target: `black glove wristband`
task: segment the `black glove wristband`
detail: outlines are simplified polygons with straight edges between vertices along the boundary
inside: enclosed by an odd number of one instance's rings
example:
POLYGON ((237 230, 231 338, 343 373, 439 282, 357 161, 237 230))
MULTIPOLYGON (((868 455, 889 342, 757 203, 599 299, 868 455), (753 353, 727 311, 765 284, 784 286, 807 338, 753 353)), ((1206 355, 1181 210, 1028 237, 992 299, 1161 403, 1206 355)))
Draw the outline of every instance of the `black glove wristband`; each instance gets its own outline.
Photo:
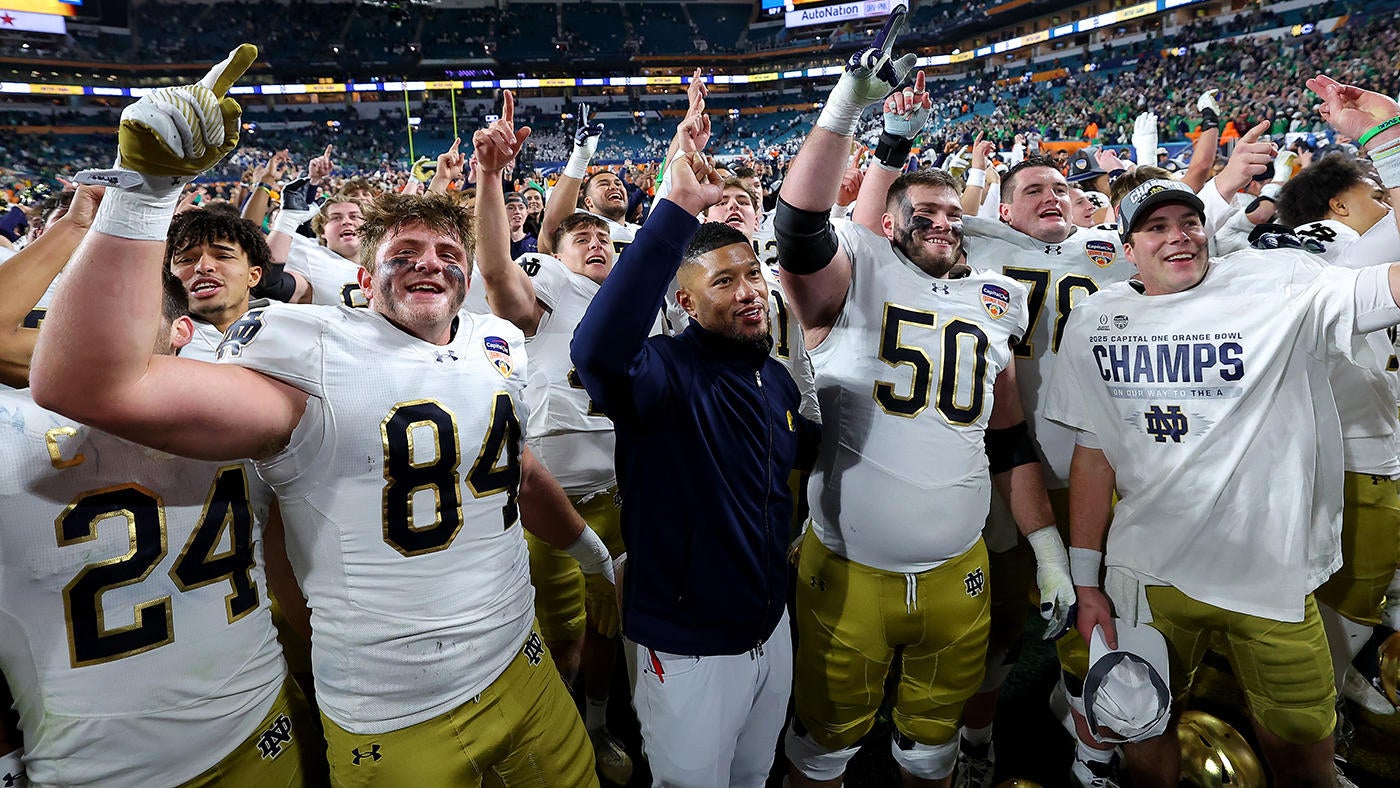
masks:
POLYGON ((875 156, 878 162, 891 169, 902 169, 906 164, 912 148, 912 140, 886 131, 880 135, 875 151, 875 156))
POLYGON ((1211 129, 1219 129, 1220 125, 1220 119, 1218 113, 1213 109, 1208 107, 1202 109, 1202 130, 1211 129))
POLYGON ((292 274, 286 271, 284 263, 271 263, 264 267, 264 277, 253 289, 253 296, 284 302, 290 302, 296 291, 296 281, 292 274))

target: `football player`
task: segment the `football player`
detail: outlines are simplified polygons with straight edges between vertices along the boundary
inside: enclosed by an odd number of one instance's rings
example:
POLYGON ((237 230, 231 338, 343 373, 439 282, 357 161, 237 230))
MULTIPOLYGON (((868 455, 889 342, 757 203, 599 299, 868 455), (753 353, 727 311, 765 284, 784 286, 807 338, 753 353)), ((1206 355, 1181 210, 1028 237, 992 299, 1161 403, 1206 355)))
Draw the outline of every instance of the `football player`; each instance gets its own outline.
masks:
POLYGON ((569 548, 589 572, 611 572, 608 551, 573 511, 558 484, 521 443, 527 361, 520 332, 497 317, 458 315, 471 265, 471 217, 449 197, 385 195, 365 220, 358 278, 371 308, 275 305, 251 311, 231 327, 214 364, 150 354, 158 297, 150 285, 180 185, 219 161, 237 143, 239 107, 225 92, 256 57, 256 48, 243 44, 197 84, 156 90, 125 109, 116 168, 83 176, 126 187, 110 190, 61 294, 55 329, 41 336, 32 377, 35 400, 163 451, 209 459, 251 457, 277 493, 286 525, 289 554, 313 612, 313 668, 333 781, 339 784, 476 784, 489 776, 507 783, 596 784, 591 749, 577 713, 534 627, 522 522, 556 546, 569 548))
MULTIPOLYGON (((1042 595, 1052 636, 1065 630, 1073 600, 1064 556, 1016 390, 1012 347, 1029 329, 1025 287, 1004 276, 962 266, 962 210, 956 181, 940 170, 900 176, 889 190, 880 236, 855 223, 829 221, 842 173, 828 163, 844 158, 861 111, 886 97, 910 72, 914 55, 894 61, 890 52, 904 13, 897 9, 873 46, 853 56, 782 185, 775 224, 784 281, 814 364, 826 431, 809 492, 812 525, 802 544, 797 587, 798 648, 794 694, 797 713, 785 743, 794 785, 836 785, 872 723, 896 652, 903 653, 891 750, 906 779, 945 785, 955 764, 963 705, 982 683, 989 625, 986 550, 981 539, 993 478, 1030 538, 1040 562, 1042 595)), ((928 103, 920 80, 894 95, 893 115, 927 118, 928 103)), ((902 168, 913 135, 892 134, 876 154, 892 171, 902 168)))

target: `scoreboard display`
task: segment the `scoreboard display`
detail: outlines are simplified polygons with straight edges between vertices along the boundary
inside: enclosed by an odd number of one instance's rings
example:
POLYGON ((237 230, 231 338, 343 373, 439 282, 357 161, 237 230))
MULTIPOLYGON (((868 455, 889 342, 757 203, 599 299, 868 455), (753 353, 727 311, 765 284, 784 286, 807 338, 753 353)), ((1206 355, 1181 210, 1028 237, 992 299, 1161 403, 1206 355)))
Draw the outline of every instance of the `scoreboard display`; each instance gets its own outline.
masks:
MULTIPOLYGON (((785 0, 785 27, 790 28, 829 24, 837 24, 859 19, 884 17, 888 15, 892 7, 903 3, 886 0, 785 0)), ((771 0, 764 0, 765 4, 771 0)))

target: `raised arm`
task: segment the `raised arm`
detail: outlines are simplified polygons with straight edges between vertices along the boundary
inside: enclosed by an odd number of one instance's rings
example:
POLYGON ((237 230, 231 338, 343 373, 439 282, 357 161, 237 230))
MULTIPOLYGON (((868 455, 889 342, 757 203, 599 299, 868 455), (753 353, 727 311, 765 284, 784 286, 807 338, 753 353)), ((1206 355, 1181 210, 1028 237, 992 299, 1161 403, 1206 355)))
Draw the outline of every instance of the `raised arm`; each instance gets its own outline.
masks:
POLYGON ((460 138, 455 138, 449 149, 437 157, 436 166, 427 187, 427 192, 446 193, 454 182, 464 177, 467 164, 467 157, 459 152, 460 138))
POLYGON ((839 314, 851 281, 851 260, 838 243, 828 217, 841 185, 842 169, 833 163, 846 160, 859 117, 866 107, 886 98, 912 69, 916 56, 911 53, 895 61, 891 53, 908 8, 898 5, 872 45, 853 54, 806 141, 790 167, 779 196, 774 225, 779 262, 785 273, 784 289, 804 331, 809 332, 808 347, 816 347, 839 314))
POLYGON ((162 315, 162 255, 165 236, 183 185, 221 160, 238 142, 240 107, 224 94, 256 57, 256 47, 241 45, 196 85, 158 89, 123 110, 116 169, 82 173, 80 180, 108 185, 87 240, 74 256, 37 344, 31 375, 32 394, 38 404, 129 439, 176 454, 205 459, 230 459, 267 457, 285 445, 305 406, 306 394, 249 370, 154 354, 161 332, 170 330, 162 315))
POLYGON ((920 71, 915 74, 913 85, 886 98, 883 107, 883 130, 873 154, 873 163, 864 174, 851 219, 877 234, 883 234, 883 220, 888 189, 903 172, 908 163, 913 141, 922 132, 931 112, 931 101, 926 90, 924 73, 920 71))
POLYGON ((291 166, 291 159, 289 151, 284 149, 274 154, 267 163, 255 171, 255 185, 248 202, 242 207, 241 217, 261 226, 266 216, 270 202, 270 192, 287 176, 291 166))
POLYGON ((695 217, 722 198, 722 184, 716 172, 698 152, 678 156, 672 164, 673 187, 670 196, 659 201, 590 304, 575 333, 570 352, 580 378, 592 401, 615 421, 629 414, 633 404, 633 374, 648 374, 635 368, 634 361, 640 356, 668 288, 680 266, 684 250, 700 225, 695 217))
POLYGON ((79 188, 68 211, 60 218, 48 225, 43 234, 0 267, 0 383, 16 388, 28 387, 29 369, 39 332, 37 328, 25 327, 23 323, 84 238, 92 222, 103 192, 101 187, 85 186, 79 188))
POLYGON ((972 147, 971 158, 966 174, 966 183, 962 196, 961 203, 965 217, 978 215, 986 194, 988 175, 989 158, 997 146, 990 140, 981 139, 980 132, 972 147))
MULTIPOLYGON (((1370 158, 1390 196, 1391 205, 1400 204, 1400 103, 1382 94, 1350 85, 1345 85, 1325 75, 1320 74, 1308 80, 1305 85, 1322 99, 1321 110, 1324 119, 1339 132, 1353 139, 1370 158)), ((1395 221, 1400 225, 1400 217, 1392 210, 1395 221)), ((1395 250, 1396 257, 1400 259, 1400 250, 1395 250)))
POLYGON ((516 130, 514 126, 514 100, 511 91, 505 91, 501 117, 486 128, 475 132, 472 140, 481 174, 475 206, 477 231, 476 264, 485 286, 488 303, 495 314, 513 323, 528 336, 533 336, 545 311, 537 299, 532 279, 510 259, 510 234, 501 175, 504 169, 515 157, 531 131, 528 127, 516 130))
POLYGON ((582 181, 586 177, 588 165, 596 151, 603 129, 602 123, 589 124, 588 119, 588 105, 580 104, 578 108, 577 126, 574 132, 574 145, 571 155, 554 187, 549 194, 541 220, 541 226, 537 238, 539 250, 544 253, 553 254, 553 234, 563 220, 576 211, 582 181))

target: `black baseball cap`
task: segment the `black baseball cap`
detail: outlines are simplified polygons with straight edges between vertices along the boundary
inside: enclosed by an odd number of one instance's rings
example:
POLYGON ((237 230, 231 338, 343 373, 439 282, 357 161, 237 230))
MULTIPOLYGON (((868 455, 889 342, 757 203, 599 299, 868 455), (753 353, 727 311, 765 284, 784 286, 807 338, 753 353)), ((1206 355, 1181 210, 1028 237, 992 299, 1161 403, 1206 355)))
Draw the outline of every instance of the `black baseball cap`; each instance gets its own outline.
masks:
POLYGON ((1154 208, 1167 203, 1179 203, 1188 205, 1195 210, 1204 223, 1205 219, 1204 202, 1187 186, 1179 181, 1160 179, 1153 179, 1140 184, 1125 195, 1119 204, 1117 214, 1120 237, 1126 242, 1133 229, 1134 224, 1147 216, 1154 208))

